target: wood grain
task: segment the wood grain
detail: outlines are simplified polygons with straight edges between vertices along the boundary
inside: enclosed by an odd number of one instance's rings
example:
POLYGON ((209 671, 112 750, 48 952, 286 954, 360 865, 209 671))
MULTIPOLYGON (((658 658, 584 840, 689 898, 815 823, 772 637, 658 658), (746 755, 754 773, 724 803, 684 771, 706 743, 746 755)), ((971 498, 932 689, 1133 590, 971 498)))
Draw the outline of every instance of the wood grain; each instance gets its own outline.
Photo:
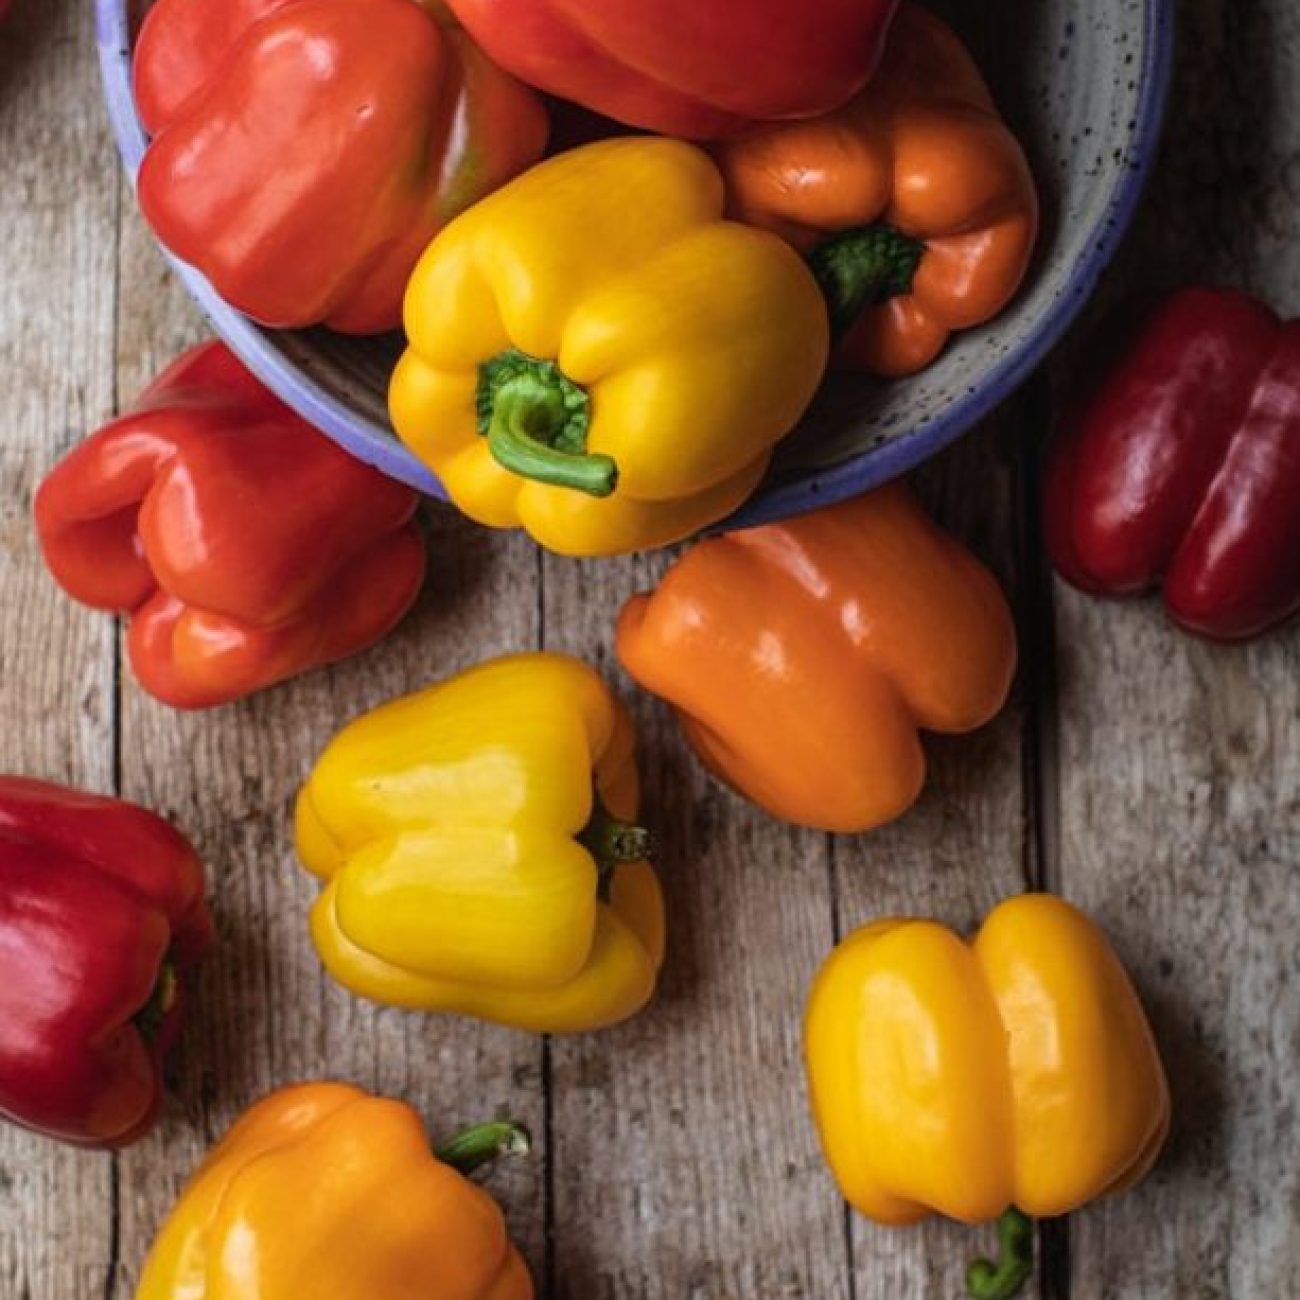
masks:
MULTIPOLYGON (((177 715, 124 681, 121 722, 122 793, 165 813, 192 835, 210 869, 220 943, 197 989, 192 1027, 178 1065, 177 1101, 159 1132, 118 1158, 121 1186, 119 1296, 130 1296, 147 1246, 187 1170, 244 1107, 279 1084, 319 1078, 346 1079, 416 1106, 439 1138, 482 1118, 508 1113, 542 1132, 542 1045, 528 1036, 465 1021, 382 1010, 353 999, 326 977, 308 941, 305 918, 316 887, 293 859, 291 825, 292 797, 314 758, 338 726, 367 709, 490 655, 536 645, 535 550, 520 540, 502 538, 489 547, 447 510, 430 514, 431 577, 416 611, 380 649, 237 705, 196 715, 177 715)), ((203 331, 132 211, 123 224, 119 364, 123 392, 136 392, 159 365, 203 331)), ((494 1173, 491 1186, 512 1213, 516 1235, 536 1268, 543 1265, 543 1159, 510 1163, 494 1173)))
POLYGON ((1072 1238, 1074 1297, 1292 1295, 1300 1255, 1294 1230, 1300 1195, 1294 1118, 1296 1061, 1300 1058, 1300 995, 1297 991, 1295 865, 1300 855, 1300 712, 1296 705, 1297 656, 1294 635, 1246 651, 1209 648, 1177 638, 1154 606, 1117 612, 1064 594, 1060 600, 1063 688, 1061 702, 1062 887, 1103 921, 1135 976, 1154 1022, 1173 1085, 1175 1125, 1167 1155, 1152 1180, 1124 1198, 1078 1215, 1072 1238))
MULTIPOLYGON (((1154 1177, 1132 1194, 1078 1214, 1071 1232, 1072 1294, 1078 1300, 1140 1295, 1146 1300, 1294 1296, 1300 1269, 1300 1145, 1295 1121, 1300 1095, 1300 986, 1295 935, 1300 924, 1300 629, 1292 627, 1250 648, 1214 648, 1183 636, 1164 619, 1157 601, 1101 605, 1058 587, 1060 842, 1052 872, 1065 894, 1095 911, 1114 937, 1148 1002, 1172 1080, 1175 1118, 1169 1149, 1154 1177)), ((1226 0, 1183 6, 1184 32, 1165 149, 1130 247, 1114 278, 1128 289, 1201 281, 1250 287, 1291 315, 1300 311, 1300 11, 1292 4, 1237 5, 1226 0)))
MULTIPOLYGON (((776 826, 704 776, 688 754, 666 709, 622 683, 641 728, 647 817, 658 838, 669 922, 668 958, 659 998, 643 1016, 606 1035, 551 1044, 555 1200, 554 1289, 555 1300, 834 1300, 849 1296, 842 1212, 823 1176, 806 1112, 797 1013, 805 987, 831 940, 830 882, 824 837, 776 826)), ((612 678, 618 673, 610 652, 614 617, 626 597, 653 584, 666 558, 605 563, 546 560, 543 609, 545 645, 593 658, 612 678)))
MULTIPOLYGON (((274 1085, 311 1077, 347 1078, 411 1101, 438 1135, 485 1114, 514 1113, 535 1129, 538 1154, 490 1175, 547 1300, 934 1300, 958 1294, 962 1265, 988 1238, 948 1224, 892 1233, 847 1217, 816 1151, 799 1056, 799 1013, 808 981, 836 935, 880 913, 926 913, 969 927, 1002 895, 1044 882, 1098 912, 1136 973, 1170 1064, 1178 1116, 1168 1158, 1144 1188, 1047 1230, 1039 1297, 1285 1300, 1300 1269, 1300 1143, 1295 1134, 1300 997, 1294 936, 1300 911, 1300 631, 1242 650, 1209 649, 1171 631, 1154 605, 1104 606, 1050 585, 1029 517, 1031 456, 1047 421, 1042 392, 1034 388, 920 477, 938 516, 1000 571, 1019 608, 1026 659, 1011 709, 977 737, 934 741, 928 794, 909 818, 875 836, 834 840, 777 826, 701 775, 661 706, 632 690, 610 656, 613 617, 625 596, 654 582, 669 556, 590 564, 541 557, 527 541, 475 531, 441 508, 429 509, 432 580, 415 614, 383 648, 231 708, 185 717, 159 707, 118 674, 114 623, 64 601, 43 573, 27 519, 31 489, 55 458, 205 330, 148 240, 119 184, 98 100, 90 6, 82 0, 21 1, 0 37, 0 148, 9 165, 0 196, 0 351, 5 442, 0 455, 0 751, 4 766, 127 794, 172 816, 198 843, 211 869, 222 946, 200 979, 193 1023, 174 1067, 176 1091, 159 1132, 120 1157, 71 1153, 8 1128, 0 1133, 0 1300, 129 1300, 153 1231, 203 1150, 243 1107, 274 1085), (287 816, 296 785, 331 732, 361 709, 494 653, 543 645, 590 656, 620 685, 640 724, 647 810, 661 841, 671 940, 661 996, 642 1017, 605 1035, 546 1041, 489 1027, 372 1008, 345 995, 324 977, 304 932, 313 885, 294 865, 287 816)), ((1152 196, 1110 290, 1203 277, 1244 283, 1299 311, 1300 14, 1290 0, 1188 0, 1176 104, 1152 196)), ((987 23, 985 54, 1006 58, 987 23)))
MULTIPOLYGON (((43 572, 29 521, 33 488, 58 453, 111 410, 116 177, 95 83, 87 76, 93 26, 89 5, 23 6, 0 35, 0 155, 7 165, 0 193, 0 237, 3 241, 3 295, 0 305, 0 425, 4 438, 0 472, 0 579, 4 616, 0 623, 0 768, 111 791, 113 787, 113 632, 111 620, 92 618, 65 601, 43 572)), ((0 1133, 0 1296, 7 1300, 45 1300, 101 1296, 110 1253, 109 1166, 101 1157, 68 1151, 6 1126, 0 1133)))
MULTIPOLYGON (((1022 674, 1009 706, 992 725, 969 737, 928 737, 929 772, 926 791, 917 806, 901 821, 868 836, 836 839, 833 843, 839 936, 881 916, 931 916, 969 932, 1003 896, 1023 891, 1032 881, 1034 867, 1031 827, 1032 806, 1024 769, 1030 713, 1022 674)), ((1019 472, 1021 405, 1014 404, 919 475, 921 492, 937 518, 997 572, 1014 604, 1023 605, 1017 530, 1014 525, 1023 488, 1019 472)), ((856 1300, 958 1295, 965 1263, 993 1247, 989 1235, 933 1219, 912 1232, 881 1228, 855 1215, 851 1219, 856 1300)))

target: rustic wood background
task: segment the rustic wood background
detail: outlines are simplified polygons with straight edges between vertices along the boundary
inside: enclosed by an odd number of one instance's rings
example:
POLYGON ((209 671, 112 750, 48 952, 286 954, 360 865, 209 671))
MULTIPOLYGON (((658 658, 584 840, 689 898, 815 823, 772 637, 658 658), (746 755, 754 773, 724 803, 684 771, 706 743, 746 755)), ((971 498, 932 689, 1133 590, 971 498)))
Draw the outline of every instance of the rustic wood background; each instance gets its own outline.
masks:
MULTIPOLYGON (((942 518, 1000 570, 1020 612, 1025 666, 1006 716, 974 739, 934 743, 932 780, 922 805, 900 825, 865 839, 834 839, 777 827, 699 775, 660 707, 638 696, 650 810, 661 837, 672 935, 662 995, 643 1017, 601 1037, 553 1042, 473 1024, 372 1009, 323 979, 303 926, 313 887, 291 858, 289 802, 306 767, 339 722, 392 695, 496 652, 549 645, 595 656, 611 674, 611 619, 625 595, 654 581, 663 559, 580 565, 543 557, 526 541, 472 532, 443 509, 429 510, 433 577, 416 613, 381 650, 216 714, 180 717, 144 698, 122 670, 118 627, 65 601, 42 571, 28 520, 31 492, 49 466, 205 329, 149 244, 121 179, 100 108, 89 0, 22 0, 0 39, 0 717, 0 766, 125 795, 166 813, 194 837, 212 871, 222 947, 203 975, 165 1121, 157 1134, 121 1156, 71 1153, 10 1128, 0 1136, 0 1300, 127 1300, 153 1232, 198 1156, 244 1106, 279 1083, 323 1076, 347 1078, 415 1103, 438 1134, 497 1111, 520 1115, 538 1135, 537 1154, 490 1177, 549 1300, 893 1300, 957 1295, 962 1262, 983 1239, 948 1224, 892 1233, 848 1217, 823 1169, 806 1112, 796 1013, 813 970, 839 933, 880 912, 928 912, 968 926, 1005 893, 1048 886, 1092 909, 1111 931, 1149 1006, 1174 1084, 1176 1127, 1161 1167, 1141 1190, 1043 1229, 1039 1297, 1280 1300, 1300 1293, 1300 987, 1296 935, 1300 917, 1300 631, 1245 649, 1208 648, 1172 632, 1155 604, 1097 605, 1051 583, 1037 536, 1031 485, 1049 407, 1043 380, 921 477, 942 518)), ((1169 135, 1154 189, 1113 283, 1231 280, 1300 311, 1300 10, 1293 0, 1183 0, 1185 27, 1169 135)))

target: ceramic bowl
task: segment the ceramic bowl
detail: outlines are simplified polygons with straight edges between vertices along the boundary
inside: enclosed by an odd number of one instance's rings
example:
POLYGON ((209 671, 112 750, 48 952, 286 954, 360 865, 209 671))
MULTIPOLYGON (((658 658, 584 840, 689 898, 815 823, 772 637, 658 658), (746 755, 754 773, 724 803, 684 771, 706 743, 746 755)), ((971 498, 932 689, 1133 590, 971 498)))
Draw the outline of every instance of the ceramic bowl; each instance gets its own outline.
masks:
MULTIPOLYGON (((1170 72, 1175 0, 1001 0, 987 7, 966 0, 945 14, 966 39, 1029 154, 1043 200, 1043 228, 1033 267, 1018 299, 995 323, 960 336, 936 364, 919 376, 891 383, 848 377, 832 378, 802 424, 782 445, 762 489, 727 524, 751 524, 786 517, 862 492, 916 466, 975 425, 1031 374, 1089 298, 1135 210, 1157 144, 1170 72)), ((200 273, 179 263, 178 272, 218 333, 280 397, 361 459, 433 496, 446 496, 436 478, 396 440, 384 412, 387 378, 401 344, 397 337, 357 340, 322 330, 267 332, 223 303, 200 273)), ((98 38, 108 111, 124 164, 133 179, 147 142, 134 109, 130 80, 130 44, 141 0, 97 0, 98 38)))

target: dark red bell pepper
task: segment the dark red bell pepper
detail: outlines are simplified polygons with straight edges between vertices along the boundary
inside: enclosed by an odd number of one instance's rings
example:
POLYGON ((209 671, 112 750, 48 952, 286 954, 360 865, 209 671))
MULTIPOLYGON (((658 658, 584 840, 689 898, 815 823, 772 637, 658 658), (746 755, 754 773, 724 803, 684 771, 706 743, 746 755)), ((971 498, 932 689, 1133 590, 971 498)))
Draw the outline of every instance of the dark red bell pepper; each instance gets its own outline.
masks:
POLYGON ((186 973, 212 941, 212 923, 203 898, 204 871, 191 845, 163 819, 135 805, 23 777, 0 776, 0 1114, 31 1129, 79 1146, 118 1147, 136 1140, 154 1124, 163 1097, 162 1060, 175 1041, 183 1016, 186 973))
POLYGON ((351 655, 381 639, 409 609, 423 581, 427 555, 414 517, 417 493, 351 457, 267 391, 222 344, 210 343, 188 352, 155 381, 132 410, 88 438, 52 470, 36 494, 35 517, 45 560, 56 580, 75 598, 96 608, 129 613, 129 658, 143 688, 179 708, 200 708, 228 702, 320 665, 351 655))
POLYGON ((343 332, 366 334, 399 328, 404 285, 424 249, 443 224, 542 157, 549 125, 540 97, 497 67, 457 28, 443 25, 412 0, 158 0, 143 25, 134 55, 135 92, 142 120, 153 138, 139 172, 141 211, 168 250, 201 270, 227 301, 265 324, 287 328, 323 323, 343 332))
POLYGON ((1239 640, 1259 635, 1300 611, 1300 321, 1281 322, 1266 306, 1238 291, 1190 288, 1161 301, 1090 398, 1069 412, 1049 465, 1044 499, 1050 555, 1062 576, 1081 589, 1112 596, 1141 593, 1162 584, 1166 606, 1180 626, 1217 640, 1239 640))
POLYGON ((814 116, 840 107, 867 82, 877 66, 897 0, 715 0, 607 0, 586 4, 567 0, 447 0, 458 19, 495 61, 531 84, 627 124, 694 139, 730 136, 757 122, 814 116))

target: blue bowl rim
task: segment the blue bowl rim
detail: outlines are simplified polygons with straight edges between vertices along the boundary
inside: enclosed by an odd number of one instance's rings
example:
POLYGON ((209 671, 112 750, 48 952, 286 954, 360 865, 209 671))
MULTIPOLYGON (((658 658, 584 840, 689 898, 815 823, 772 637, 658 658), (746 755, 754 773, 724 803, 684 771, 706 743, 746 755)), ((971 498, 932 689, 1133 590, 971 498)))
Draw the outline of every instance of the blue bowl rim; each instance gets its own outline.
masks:
MULTIPOLYGON (((900 476, 942 450, 997 408, 1030 377, 1067 331, 1092 294, 1131 225, 1158 151, 1172 76, 1176 0, 1150 0, 1145 9, 1144 59, 1140 74, 1141 91, 1125 174, 1113 191, 1095 239, 1024 343, 994 366, 980 384, 906 432, 843 463, 792 482, 767 487, 715 528, 720 530, 772 522, 855 496, 900 476)), ((359 459, 423 493, 445 500, 448 495, 437 478, 385 427, 366 419, 319 384, 269 343, 263 328, 225 303, 196 268, 168 256, 184 284, 222 338, 261 381, 319 429, 359 459)), ((128 0, 96 0, 98 52, 109 121, 132 186, 148 141, 135 109, 131 78, 128 0)))

